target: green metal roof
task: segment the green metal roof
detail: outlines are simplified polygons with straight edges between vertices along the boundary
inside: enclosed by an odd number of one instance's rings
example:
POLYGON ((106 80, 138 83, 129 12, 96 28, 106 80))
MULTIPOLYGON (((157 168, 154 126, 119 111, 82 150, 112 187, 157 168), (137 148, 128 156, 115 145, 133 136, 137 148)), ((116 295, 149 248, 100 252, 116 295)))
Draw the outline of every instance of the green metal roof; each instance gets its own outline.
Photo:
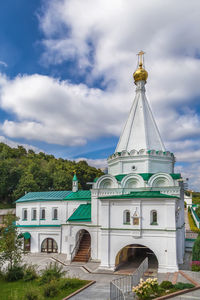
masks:
MULTIPOLYGON (((152 175, 156 174, 154 173, 140 173, 137 175, 139 175, 146 181, 148 181, 152 175)), ((121 182, 124 177, 130 174, 118 174, 120 175, 116 175, 115 178, 118 179, 116 180, 121 182)), ((173 179, 179 179, 181 178, 181 174, 179 173, 177 173, 173 174, 175 173, 171 174, 173 173, 169 174, 173 179)), ((136 173, 131 173, 134 174, 136 173)))
POLYGON ((91 201, 91 191, 89 190, 79 190, 76 192, 72 192, 66 196, 64 200, 87 200, 91 201))
POLYGON ((91 204, 81 204, 76 210, 69 218, 67 221, 74 222, 91 222, 91 204))
POLYGON ((160 191, 143 191, 141 192, 132 192, 128 194, 120 195, 111 196, 105 197, 98 197, 101 199, 124 199, 141 198, 178 198, 180 197, 168 195, 160 193, 160 191))
POLYGON ((78 181, 76 174, 74 174, 73 179, 73 181, 78 181))
POLYGON ((22 197, 17 200, 16 203, 22 202, 33 201, 39 201, 62 200, 68 195, 73 192, 69 191, 49 191, 47 192, 30 192, 26 194, 22 197))

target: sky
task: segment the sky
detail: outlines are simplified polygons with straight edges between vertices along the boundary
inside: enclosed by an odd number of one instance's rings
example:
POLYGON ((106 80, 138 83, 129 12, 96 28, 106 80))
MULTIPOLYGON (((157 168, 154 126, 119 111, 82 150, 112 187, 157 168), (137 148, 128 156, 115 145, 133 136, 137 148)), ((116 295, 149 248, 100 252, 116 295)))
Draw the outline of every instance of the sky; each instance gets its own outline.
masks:
POLYGON ((146 86, 146 93, 166 148, 175 154, 177 162, 175 172, 181 172, 184 178, 188 178, 189 187, 196 191, 200 191, 200 35, 200 1, 196 0, 144 0, 28 0, 8 0, 0 2, 0 141, 14 147, 20 145, 38 152, 42 151, 67 159, 87 159, 88 163, 97 167, 105 166, 107 157, 114 152, 121 132, 128 115, 135 93, 135 87, 132 76, 137 66, 137 54, 141 49, 145 51, 145 67, 149 74, 146 86))

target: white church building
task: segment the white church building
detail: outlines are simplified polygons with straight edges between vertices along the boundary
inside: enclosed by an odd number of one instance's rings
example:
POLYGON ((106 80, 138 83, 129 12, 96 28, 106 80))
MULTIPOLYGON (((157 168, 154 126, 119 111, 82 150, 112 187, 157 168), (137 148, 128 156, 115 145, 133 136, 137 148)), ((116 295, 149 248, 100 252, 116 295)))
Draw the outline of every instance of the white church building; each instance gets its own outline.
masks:
POLYGON ((89 260, 100 262, 100 268, 114 270, 124 263, 128 263, 134 260, 140 260, 147 256, 157 262, 158 272, 169 272, 178 270, 178 264, 182 264, 185 248, 184 196, 183 181, 180 174, 174 173, 175 156, 170 151, 166 151, 145 94, 145 86, 148 74, 143 65, 143 52, 139 52, 139 67, 133 75, 136 88, 135 97, 126 123, 121 135, 114 154, 108 156, 108 173, 95 180, 90 191, 78 190, 78 180, 75 173, 73 180, 73 186, 71 191, 30 192, 16 201, 16 214, 18 218, 17 225, 24 238, 25 249, 33 253, 43 252, 50 253, 63 253, 67 255, 67 260, 85 262, 89 260))

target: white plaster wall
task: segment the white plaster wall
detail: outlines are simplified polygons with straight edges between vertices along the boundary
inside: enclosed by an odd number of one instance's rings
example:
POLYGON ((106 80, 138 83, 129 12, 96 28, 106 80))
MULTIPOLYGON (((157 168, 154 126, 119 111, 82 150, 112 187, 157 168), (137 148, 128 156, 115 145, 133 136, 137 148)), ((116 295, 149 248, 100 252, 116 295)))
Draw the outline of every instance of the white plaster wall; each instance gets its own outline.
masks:
POLYGON ((134 156, 121 156, 113 158, 108 160, 108 174, 110 174, 114 176, 120 174, 128 174, 132 172, 139 173, 155 173, 159 172, 172 173, 174 172, 174 158, 170 156, 148 155, 141 155, 137 154, 134 156), (135 169, 133 171, 133 167, 134 165, 135 169))
POLYGON ((100 203, 99 222, 103 228, 124 228, 128 229, 133 228, 137 229, 141 227, 141 229, 152 229, 156 230, 165 229, 169 229, 176 230, 175 213, 176 199, 167 199, 167 200, 163 198, 159 199, 155 198, 155 199, 127 199, 117 200, 119 199, 101 200, 100 203), (131 224, 127 225, 123 224, 123 213, 126 209, 130 210, 131 216, 131 224), (157 210, 158 225, 150 225, 150 215, 152 210, 157 210), (136 210, 139 214, 140 218, 140 227, 132 224, 132 217, 136 210), (110 213, 110 218, 108 217, 110 213))
POLYGON ((51 227, 43 227, 45 228, 39 227, 31 227, 21 228, 21 227, 17 230, 21 233, 29 232, 31 235, 31 247, 30 252, 33 253, 40 253, 41 251, 41 245, 44 239, 48 238, 52 238, 57 242, 58 248, 58 249, 59 254, 61 250, 60 235, 61 237, 60 231, 61 233, 61 227, 55 227, 57 228, 51 227))
POLYGON ((16 224, 23 225, 58 225, 65 224, 67 220, 73 213, 78 207, 80 204, 84 204, 88 202, 84 201, 37 201, 33 202, 29 201, 31 202, 17 203, 16 206, 16 215, 19 219, 16 224), (40 217, 40 210, 44 207, 46 216, 45 220, 41 220, 40 217), (58 210, 58 218, 57 220, 53 220, 52 215, 53 217, 53 208, 57 208, 58 210), (27 209, 28 213, 27 219, 25 222, 22 218, 22 213, 23 209, 27 209), (37 218, 36 220, 32 220, 32 216, 31 216, 33 207, 37 210, 37 218))
POLYGON ((158 260, 159 267, 158 272, 172 272, 178 270, 176 254, 176 233, 163 231, 158 232, 152 231, 144 231, 141 237, 135 238, 132 231, 120 231, 112 230, 111 232, 104 230, 102 232, 101 242, 103 246, 101 253, 101 268, 115 269, 115 259, 119 251, 126 246, 132 244, 138 244, 143 245, 149 248, 153 251, 156 256, 158 260))

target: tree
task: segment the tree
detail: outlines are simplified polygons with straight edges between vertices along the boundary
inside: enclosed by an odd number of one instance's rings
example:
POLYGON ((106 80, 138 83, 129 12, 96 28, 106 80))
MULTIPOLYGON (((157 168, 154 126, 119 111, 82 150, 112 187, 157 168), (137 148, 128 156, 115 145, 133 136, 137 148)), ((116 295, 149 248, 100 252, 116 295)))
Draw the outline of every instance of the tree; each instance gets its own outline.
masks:
POLYGON ((194 243, 192 251, 192 260, 195 261, 200 261, 200 235, 199 235, 194 243))
POLYGON ((17 218, 11 214, 9 214, 5 217, 4 222, 4 226, 1 232, 0 237, 0 262, 1 264, 8 263, 8 267, 11 269, 15 266, 19 264, 21 261, 22 256, 23 252, 22 245, 22 237, 18 236, 17 227, 15 226, 15 222, 17 218))

